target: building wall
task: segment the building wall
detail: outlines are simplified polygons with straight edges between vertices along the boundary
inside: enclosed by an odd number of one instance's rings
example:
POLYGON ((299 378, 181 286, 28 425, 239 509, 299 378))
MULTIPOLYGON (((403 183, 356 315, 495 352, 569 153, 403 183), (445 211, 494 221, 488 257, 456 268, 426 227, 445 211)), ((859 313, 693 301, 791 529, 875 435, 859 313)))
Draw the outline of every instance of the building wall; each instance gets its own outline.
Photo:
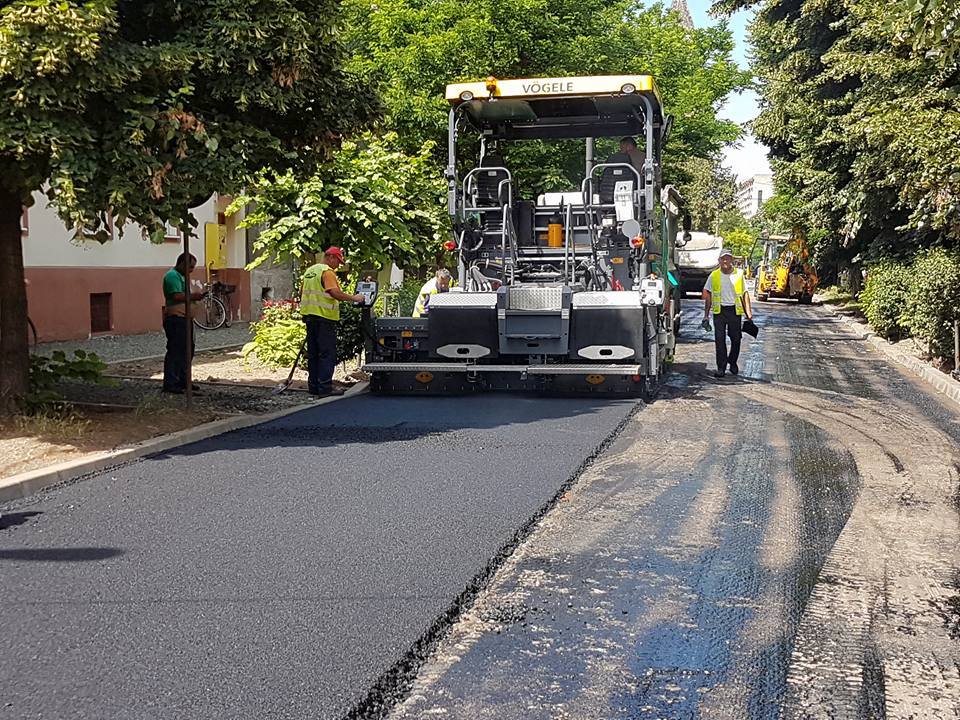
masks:
POLYGON ((768 173, 751 177, 738 185, 736 200, 739 211, 745 218, 750 219, 758 213, 761 205, 774 195, 773 176, 768 173))
MULTIPOLYGON (((53 210, 47 207, 45 197, 37 193, 34 204, 26 213, 23 246, 29 313, 42 341, 83 339, 92 335, 91 294, 109 294, 109 329, 102 334, 134 334, 161 330, 163 298, 161 284, 163 274, 175 264, 176 258, 183 250, 183 239, 177 234, 159 245, 144 239, 140 226, 130 224, 113 230, 113 239, 103 244, 94 240, 76 241, 53 210)), ((190 248, 199 261, 193 279, 205 280, 204 224, 222 221, 226 228, 227 269, 212 272, 211 279, 238 286, 231 299, 231 314, 235 320, 248 320, 250 316, 250 274, 244 269, 246 253, 243 231, 236 228, 239 217, 224 218, 221 214, 230 200, 216 195, 192 212, 198 221, 197 236, 191 237, 190 248)))

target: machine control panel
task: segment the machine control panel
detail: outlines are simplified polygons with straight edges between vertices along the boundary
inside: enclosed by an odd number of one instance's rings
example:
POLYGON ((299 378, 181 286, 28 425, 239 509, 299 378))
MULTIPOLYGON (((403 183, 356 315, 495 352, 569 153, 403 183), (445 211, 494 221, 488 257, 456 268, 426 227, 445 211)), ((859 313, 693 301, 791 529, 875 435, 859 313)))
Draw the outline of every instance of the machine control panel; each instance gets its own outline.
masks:
POLYGON ((641 280, 639 289, 642 305, 649 306, 663 305, 665 298, 665 290, 663 280, 659 278, 648 277, 641 280))
POLYGON ((374 281, 362 281, 357 283, 355 293, 364 297, 363 303, 356 303, 366 308, 372 306, 376 299, 378 290, 378 284, 374 281))

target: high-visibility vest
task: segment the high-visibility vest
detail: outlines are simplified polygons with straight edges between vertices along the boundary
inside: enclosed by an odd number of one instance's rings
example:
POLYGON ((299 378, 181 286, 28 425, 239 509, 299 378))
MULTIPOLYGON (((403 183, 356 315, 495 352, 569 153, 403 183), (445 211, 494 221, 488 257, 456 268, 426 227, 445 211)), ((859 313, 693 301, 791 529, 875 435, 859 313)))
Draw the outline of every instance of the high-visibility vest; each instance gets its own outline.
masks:
MULTIPOLYGON (((731 278, 734 288, 736 313, 738 316, 744 314, 743 301, 743 296, 745 293, 745 283, 742 271, 734 269, 731 274, 731 278)), ((722 270, 716 269, 710 275, 712 303, 712 312, 718 315, 721 311, 721 297, 722 293, 721 284, 722 270)))
POLYGON ((323 273, 332 269, 327 264, 319 263, 309 268, 304 274, 301 295, 300 311, 302 316, 318 316, 333 321, 338 321, 340 316, 339 301, 330 296, 323 286, 322 281, 323 273))
POLYGON ((439 293, 436 278, 433 278, 422 286, 418 295, 413 314, 414 319, 420 317, 426 313, 430 295, 439 293))

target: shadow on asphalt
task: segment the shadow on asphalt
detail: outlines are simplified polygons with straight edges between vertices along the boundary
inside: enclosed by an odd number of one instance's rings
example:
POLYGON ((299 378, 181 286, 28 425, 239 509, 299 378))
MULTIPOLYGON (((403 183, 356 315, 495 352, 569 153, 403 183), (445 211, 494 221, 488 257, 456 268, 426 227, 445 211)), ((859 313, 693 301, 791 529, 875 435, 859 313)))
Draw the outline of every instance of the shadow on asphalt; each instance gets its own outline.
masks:
POLYGON ((19 512, 7 513, 0 515, 0 530, 26 524, 31 518, 42 514, 42 511, 30 511, 28 512, 19 512))
POLYGON ((108 559, 123 555, 125 551, 117 548, 103 547, 77 547, 75 548, 56 548, 0 550, 0 561, 7 560, 38 562, 74 562, 97 561, 108 559))

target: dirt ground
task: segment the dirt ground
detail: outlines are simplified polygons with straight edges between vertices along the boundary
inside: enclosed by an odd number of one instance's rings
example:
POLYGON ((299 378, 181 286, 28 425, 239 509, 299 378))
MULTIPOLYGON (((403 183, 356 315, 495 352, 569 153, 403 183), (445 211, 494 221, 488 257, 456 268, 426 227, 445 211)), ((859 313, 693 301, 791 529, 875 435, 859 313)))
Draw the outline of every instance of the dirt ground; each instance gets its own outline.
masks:
MULTIPOLYGON (((162 358, 111 364, 106 372, 108 384, 100 385, 66 383, 59 389, 68 403, 61 412, 29 417, 19 417, 0 423, 0 478, 6 477, 102 452, 129 446, 150 438, 191 427, 224 417, 246 414, 262 414, 309 402, 306 390, 306 371, 298 370, 289 389, 281 394, 274 393, 277 386, 286 379, 290 369, 272 370, 255 361, 243 363, 238 350, 198 353, 194 366, 194 380, 201 387, 190 412, 186 412, 183 397, 161 393, 162 358)), ((357 362, 336 367, 335 384, 347 388, 366 377, 357 368, 357 362)))

